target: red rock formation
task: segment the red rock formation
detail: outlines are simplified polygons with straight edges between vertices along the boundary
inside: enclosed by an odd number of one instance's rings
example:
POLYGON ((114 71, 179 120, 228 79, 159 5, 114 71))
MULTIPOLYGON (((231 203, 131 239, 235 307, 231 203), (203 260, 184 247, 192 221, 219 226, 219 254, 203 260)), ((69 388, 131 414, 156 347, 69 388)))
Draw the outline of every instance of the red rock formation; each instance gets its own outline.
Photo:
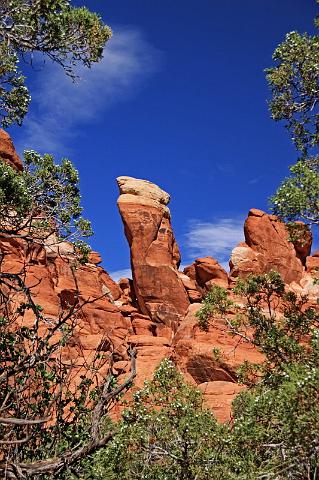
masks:
POLYGON ((318 273, 319 276, 319 252, 317 252, 312 256, 308 256, 306 260, 306 268, 307 272, 312 273, 318 273))
POLYGON ((196 283, 197 289, 206 292, 210 290, 213 284, 216 284, 225 288, 229 287, 228 286, 228 275, 227 273, 216 260, 208 256, 209 257, 200 258, 196 259, 194 263, 184 269, 184 273, 192 280, 196 283))
POLYGON ((231 412, 231 403, 236 394, 243 388, 236 383, 236 369, 246 360, 253 362, 261 362, 263 357, 249 344, 239 340, 231 335, 223 320, 218 318, 214 320, 207 333, 200 330, 196 313, 201 308, 201 304, 194 304, 189 307, 186 317, 181 323, 173 339, 173 357, 176 363, 188 381, 198 386, 204 393, 206 405, 212 409, 217 418, 221 421, 229 419, 231 412), (213 348, 218 354, 218 359, 213 356, 213 348))
POLYGON ((1 129, 0 130, 0 158, 6 162, 11 166, 17 170, 22 171, 23 167, 20 157, 18 156, 14 147, 11 139, 8 133, 1 129))
POLYGON ((245 243, 241 243, 233 250, 230 262, 231 273, 231 277, 246 276, 251 273, 265 273, 274 270, 278 271, 281 275, 284 281, 289 284, 294 281, 299 282, 304 274, 304 268, 302 260, 305 260, 304 255, 308 253, 311 245, 311 237, 306 239, 306 245, 296 247, 298 248, 298 254, 293 244, 289 240, 289 236, 284 223, 279 220, 276 216, 267 214, 258 209, 251 209, 245 222, 244 230, 245 236, 245 243))
POLYGON ((186 274, 179 271, 178 274, 185 288, 190 302, 192 303, 196 302, 200 302, 202 300, 203 296, 202 292, 197 283, 186 274))
MULTIPOLYGON (((67 359, 80 366, 93 356, 96 349, 107 352, 113 349, 116 354, 115 371, 122 380, 129 368, 126 350, 129 343, 135 346, 137 353, 137 377, 134 388, 141 387, 145 379, 149 379, 157 365, 165 357, 172 358, 187 380, 196 385, 203 391, 206 404, 212 409, 219 420, 224 421, 230 417, 232 399, 243 387, 236 384, 236 370, 243 361, 259 362, 263 357, 248 344, 230 335, 223 319, 215 318, 207 334, 198 328, 196 313, 201 306, 199 302, 214 283, 229 289, 229 279, 224 269, 211 257, 199 258, 182 272, 177 271, 180 261, 179 251, 173 235, 168 207, 169 195, 152 183, 121 176, 118 180, 121 194, 118 203, 131 251, 133 280, 121 279, 117 285, 100 265, 101 259, 96 251, 90 254, 88 263, 74 268, 74 251, 72 245, 66 242, 43 246, 27 243, 20 239, 1 239, 0 251, 4 256, 1 270, 11 272, 25 272, 26 283, 31 286, 35 301, 43 307, 43 313, 46 319, 54 322, 62 310, 66 310, 75 303, 90 299, 95 301, 84 306, 79 315, 74 337, 67 353, 67 359), (213 349, 219 352, 218 358, 212 354, 213 349)), ((245 223, 245 242, 238 245, 233 251, 231 261, 232 277, 277 269, 295 291, 309 294, 312 299, 319 295, 319 286, 314 285, 313 279, 319 267, 319 253, 309 256, 311 237, 306 237, 306 241, 294 247, 289 241, 284 224, 275 217, 253 209, 245 223)), ((0 155, 21 171, 10 137, 0 131, 0 155)), ((27 311, 22 320, 26 324, 32 320, 27 311)))
POLYGON ((95 301, 84 306, 80 313, 76 330, 77 343, 79 347, 78 352, 80 356, 81 349, 95 351, 99 346, 104 337, 108 337, 115 348, 119 348, 119 354, 125 355, 126 349, 125 345, 131 326, 131 322, 124 318, 119 309, 114 302, 120 295, 120 288, 101 267, 91 264, 81 265, 74 269, 73 263, 69 258, 59 255, 47 257, 45 248, 38 245, 34 250, 28 252, 29 259, 22 240, 7 240, 0 243, 1 252, 5 253, 2 265, 2 271, 14 273, 24 272, 27 284, 31 289, 32 294, 36 303, 42 306, 46 318, 54 323, 63 309, 67 310, 71 305, 88 300, 95 301))
POLYGON ((318 282, 319 278, 319 256, 317 251, 313 256, 308 256, 306 259, 306 271, 303 276, 299 283, 293 282, 290 287, 291 289, 300 294, 307 295, 310 302, 315 303, 319 297, 319 286, 318 282), (316 278, 317 282, 314 281, 316 278))
POLYGON ((302 222, 297 221, 299 222, 295 222, 296 225, 300 225, 300 232, 298 236, 301 238, 294 241, 293 240, 293 244, 295 248, 297 256, 301 261, 304 266, 305 266, 307 257, 310 255, 312 243, 312 234, 308 226, 307 226, 302 222))
POLYGON ((170 220, 170 213, 167 207, 169 200, 169 195, 158 187, 150 182, 129 177, 119 177, 117 181, 120 189, 120 196, 118 200, 118 205, 125 229, 125 233, 130 246, 134 289, 138 304, 143 314, 148 315, 156 322, 163 323, 174 330, 184 316, 189 304, 188 297, 177 270, 180 260, 179 251, 172 230, 170 220))
POLYGON ((237 394, 238 394, 245 389, 245 386, 234 383, 223 381, 213 381, 209 382, 205 382, 197 386, 202 391, 204 398, 204 402, 205 406, 209 408, 213 411, 216 418, 221 422, 227 422, 231 417, 232 407, 232 403, 237 394))

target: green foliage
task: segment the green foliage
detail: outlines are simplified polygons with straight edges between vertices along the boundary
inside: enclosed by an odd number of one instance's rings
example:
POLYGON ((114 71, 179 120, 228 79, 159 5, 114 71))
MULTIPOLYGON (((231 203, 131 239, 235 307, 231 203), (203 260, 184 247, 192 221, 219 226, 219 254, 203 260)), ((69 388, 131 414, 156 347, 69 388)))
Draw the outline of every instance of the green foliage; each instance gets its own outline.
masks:
POLYGON ((111 30, 104 24, 99 16, 84 7, 78 8, 71 7, 69 0, 2 0, 0 8, 0 124, 5 127, 14 123, 21 124, 24 116, 27 112, 30 99, 27 88, 24 83, 24 78, 18 68, 18 60, 22 55, 25 60, 29 56, 31 64, 34 52, 39 52, 53 61, 62 66, 66 73, 74 79, 76 76, 74 68, 79 64, 89 67, 102 58, 104 46, 111 36, 111 30))
POLYGON ((284 180, 274 196, 270 200, 272 204, 272 209, 275 214, 290 222, 297 220, 302 220, 308 224, 315 224, 319 225, 319 157, 315 157, 306 161, 298 161, 297 164, 290 168, 291 176, 284 180))
MULTIPOLYGON (((284 120, 296 147, 301 153, 301 159, 290 168, 291 176, 285 179, 275 194, 270 200, 274 213, 284 220, 290 222, 297 220, 302 220, 309 224, 319 224, 319 161, 317 156, 311 156, 312 152, 316 152, 319 142, 319 36, 291 32, 286 35, 285 41, 276 48, 273 57, 277 65, 266 70, 267 78, 272 94, 272 98, 269 104, 272 118, 276 120, 284 120)), ((291 224, 289 226, 292 241, 297 232, 297 240, 303 237, 302 227, 297 231, 297 227, 291 224)), ((319 19, 315 19, 315 25, 319 27, 319 19)))
POLYGON ((203 301, 203 306, 196 314, 199 320, 199 326, 203 329, 201 330, 207 331, 209 326, 209 318, 215 313, 220 312, 225 314, 234 303, 229 299, 227 294, 227 290, 217 285, 214 285, 205 297, 203 301))
POLYGON ((316 357, 310 362, 304 361, 300 363, 287 364, 281 381, 270 388, 268 384, 261 383, 236 397, 233 406, 233 414, 234 420, 232 432, 233 453, 242 454, 244 468, 242 478, 250 478, 254 479, 267 478, 276 480, 297 479, 309 479, 314 480, 318 479, 319 457, 319 444, 318 440, 319 422, 319 370, 318 355, 318 343, 315 347, 316 357))
POLYGON ((226 478, 260 479, 264 478, 277 480, 294 479, 317 479, 319 466, 319 444, 318 439, 319 421, 319 312, 316 306, 308 306, 306 297, 299 297, 292 292, 285 291, 285 286, 278 273, 270 272, 269 274, 252 276, 238 280, 233 292, 245 302, 234 307, 240 312, 236 319, 230 318, 224 308, 219 309, 219 301, 214 296, 206 297, 202 312, 205 317, 205 326, 209 323, 212 315, 222 315, 231 333, 243 341, 251 343, 263 354, 265 359, 263 363, 254 365, 246 361, 239 369, 239 379, 245 382, 250 388, 237 396, 233 405, 233 420, 228 437, 229 453, 226 478), (211 308, 207 309, 207 303, 211 303, 211 308))
POLYGON ((22 176, 14 169, 3 161, 0 161, 0 200, 1 210, 0 214, 2 218, 1 221, 1 228, 4 229, 8 224, 12 215, 10 212, 14 209, 21 219, 27 212, 31 210, 32 204, 32 199, 28 192, 27 186, 22 176))
POLYGON ((48 246, 53 245, 62 240, 74 241, 77 251, 85 260, 90 250, 80 238, 92 235, 90 222, 81 216, 82 208, 80 204, 81 198, 79 188, 79 179, 77 171, 69 160, 63 159, 59 165, 54 163, 54 158, 47 154, 42 156, 33 151, 25 151, 25 169, 19 173, 6 163, 0 161, 0 234, 15 236, 22 238, 28 238, 41 243, 45 242, 48 246))
MULTIPOLYGON (((219 296, 207 294, 203 302, 203 307, 198 311, 199 326, 206 331, 215 314, 223 317, 232 335, 240 336, 243 340, 252 343, 265 357, 265 361, 262 367, 265 382, 268 377, 271 381, 284 375, 286 364, 300 363, 311 360, 314 354, 312 343, 301 341, 306 338, 311 338, 315 329, 319 327, 319 312, 314 308, 307 305, 308 300, 306 296, 299 297, 291 291, 286 292, 284 283, 277 272, 273 271, 263 275, 252 275, 245 279, 238 279, 233 292, 245 300, 244 305, 235 305, 229 298, 229 292, 224 288, 222 294, 218 286, 219 296), (228 310, 224 306, 228 304, 233 306, 237 313, 236 317, 229 317, 228 310), (224 299, 220 305, 220 298, 224 299)), ((254 372, 254 366, 246 364, 241 370, 242 377, 244 370, 254 372)), ((261 369, 260 365, 257 370, 261 369)))
POLYGON ((286 121, 286 125, 298 150, 306 155, 308 150, 318 145, 319 139, 319 126, 318 105, 319 85, 318 81, 319 71, 319 36, 302 35, 294 31, 287 34, 285 40, 274 50, 273 59, 278 63, 275 67, 267 69, 267 78, 272 94, 272 98, 269 104, 271 113, 273 119, 286 121))
POLYGON ((202 408, 202 398, 200 392, 185 383, 182 376, 170 360, 164 359, 155 372, 153 380, 145 383, 145 388, 135 393, 133 402, 125 412, 122 420, 118 426, 118 432, 114 440, 107 449, 100 451, 91 462, 91 467, 87 470, 85 478, 95 480, 108 478, 108 480, 137 478, 147 480, 198 480, 216 478, 223 478, 224 467, 221 461, 224 449, 227 443, 223 436, 225 428, 216 422, 211 412, 202 408))
POLYGON ((10 50, 6 45, 0 43, 0 112, 1 124, 4 128, 14 123, 21 125, 22 121, 28 110, 31 97, 25 84, 25 77, 20 72, 18 68, 18 55, 10 50))
POLYGON ((253 327, 250 340, 266 357, 264 368, 264 381, 269 377, 272 382, 278 376, 284 375, 286 364, 302 363, 312 358, 313 354, 311 343, 304 343, 302 340, 313 334, 314 329, 319 327, 319 312, 313 307, 307 306, 307 297, 303 296, 299 297, 291 291, 285 292, 284 282, 276 271, 268 274, 251 276, 244 280, 239 280, 234 290, 236 294, 242 295, 246 300, 244 311, 245 320, 238 326, 239 330, 253 327))

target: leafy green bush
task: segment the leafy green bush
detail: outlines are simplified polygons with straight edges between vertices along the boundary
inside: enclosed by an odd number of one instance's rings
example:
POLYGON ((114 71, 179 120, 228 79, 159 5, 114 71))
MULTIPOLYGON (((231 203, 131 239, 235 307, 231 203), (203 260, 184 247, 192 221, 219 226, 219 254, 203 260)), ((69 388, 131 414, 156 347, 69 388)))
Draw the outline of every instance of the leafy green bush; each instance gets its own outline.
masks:
MULTIPOLYGON (((319 68, 319 38, 317 34, 313 36, 292 31, 286 35, 285 39, 276 49, 273 55, 276 65, 266 70, 267 78, 273 96, 269 104, 272 118, 276 120, 285 120, 287 128, 290 132, 294 143, 305 157, 310 149, 317 146, 319 141, 318 124, 318 100, 319 90, 318 86, 319 68)), ((318 19, 315 24, 318 26, 318 19)))
MULTIPOLYGON (((274 196, 270 199, 273 212, 281 218, 290 222, 297 220, 301 220, 310 225, 319 225, 319 156, 305 161, 299 161, 289 169, 292 175, 284 180, 274 196)), ((298 230, 298 224, 290 224, 289 227, 294 227, 298 230)), ((303 235, 302 226, 299 225, 299 230, 301 229, 301 236, 303 235)), ((298 231, 296 231, 296 235, 298 240, 298 231)))
POLYGON ((172 361, 164 359, 155 371, 153 380, 145 383, 145 387, 134 394, 134 398, 128 409, 124 412, 123 417, 117 428, 117 433, 112 443, 106 449, 102 450, 89 462, 90 466, 86 470, 85 478, 97 480, 112 479, 128 479, 135 478, 149 480, 196 480, 216 478, 224 478, 224 468, 223 455, 227 446, 227 430, 224 426, 217 423, 210 411, 203 408, 201 392, 186 384, 181 374, 176 369, 172 361))
MULTIPOLYGON (((268 82, 272 93, 272 97, 269 103, 272 118, 276 120, 283 120, 291 136, 293 142, 302 156, 296 164, 290 167, 291 175, 283 181, 275 194, 270 198, 271 208, 282 220, 290 222, 288 228, 292 240, 302 240, 304 231, 302 226, 290 223, 296 220, 301 220, 310 225, 319 225, 319 163, 318 159, 319 129, 319 115, 318 111, 319 99, 319 35, 301 34, 294 31, 287 34, 285 39, 276 49, 273 55, 276 65, 266 70, 268 82)), ((315 18, 315 26, 319 27, 319 18, 315 18)))
POLYGON ((232 310, 237 309, 238 314, 236 318, 230 317, 224 306, 229 293, 225 290, 223 294, 207 296, 199 313, 200 325, 206 329, 213 315, 222 315, 231 334, 239 337, 242 341, 251 343, 264 355, 265 361, 260 365, 250 364, 247 360, 240 369, 240 377, 250 388, 236 397, 233 406, 233 420, 230 426, 230 435, 231 449, 229 458, 237 458, 237 466, 229 465, 229 479, 235 472, 238 478, 257 479, 261 478, 274 479, 317 479, 319 470, 319 308, 309 304, 306 296, 299 297, 294 293, 286 290, 280 275, 276 271, 268 274, 250 276, 246 279, 239 279, 233 292, 244 300, 244 304, 238 305, 232 304, 232 310), (223 298, 222 308, 219 307, 220 298, 223 298))

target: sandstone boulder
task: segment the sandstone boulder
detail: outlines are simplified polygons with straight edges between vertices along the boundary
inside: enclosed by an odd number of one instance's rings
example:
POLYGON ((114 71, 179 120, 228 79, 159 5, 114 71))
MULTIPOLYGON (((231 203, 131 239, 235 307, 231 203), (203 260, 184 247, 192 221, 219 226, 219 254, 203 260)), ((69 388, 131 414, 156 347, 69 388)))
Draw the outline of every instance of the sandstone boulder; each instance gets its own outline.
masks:
POLYGON ((317 298, 319 298, 319 286, 318 282, 319 276, 319 255, 315 255, 306 257, 306 271, 301 279, 298 283, 294 282, 291 285, 291 289, 297 293, 301 295, 307 295, 308 299, 309 305, 314 306, 317 302, 317 298))
POLYGON ((252 209, 249 213, 244 225, 245 242, 240 244, 233 250, 230 261, 231 277, 246 276, 251 273, 256 274, 269 272, 271 270, 275 270, 280 273, 285 283, 298 282, 302 277, 304 272, 304 268, 302 260, 304 254, 308 251, 310 239, 307 239, 307 247, 303 250, 300 245, 298 254, 292 242, 289 241, 289 236, 284 223, 279 220, 276 216, 267 214, 260 210, 252 209))
POLYGON ((318 273, 319 276, 319 252, 316 252, 315 255, 311 256, 308 256, 306 260, 306 268, 307 272, 312 273, 318 273))
POLYGON ((218 262, 218 261, 208 255, 207 257, 201 258, 196 259, 194 263, 184 269, 184 273, 192 280, 194 281, 198 289, 205 292, 209 291, 214 284, 227 288, 228 286, 228 275, 227 273, 218 262))
POLYGON ((298 236, 299 238, 293 242, 297 255, 300 259, 303 265, 305 265, 307 257, 310 255, 312 244, 312 235, 311 231, 308 226, 307 226, 302 222, 295 222, 296 225, 300 225, 300 232, 298 236))
POLYGON ((174 355, 176 356, 176 362, 184 373, 186 373, 188 379, 199 383, 211 380, 216 377, 214 371, 203 378, 204 371, 208 372, 213 363, 223 370, 223 380, 230 379, 229 381, 235 381, 237 368, 246 360, 257 363, 262 361, 263 357, 251 344, 232 336, 223 319, 217 317, 213 319, 207 333, 200 330, 196 313, 201 308, 201 304, 194 304, 190 305, 186 315, 173 338, 174 355), (213 349, 216 349, 220 354, 218 360, 214 360, 213 349))
POLYGON ((118 185, 120 189, 121 194, 123 195, 127 194, 139 197, 143 197, 144 204, 147 198, 148 199, 153 202, 166 206, 170 202, 170 197, 168 193, 164 191, 159 187, 155 184, 147 180, 142 180, 131 177, 126 176, 122 176, 117 178, 118 185))

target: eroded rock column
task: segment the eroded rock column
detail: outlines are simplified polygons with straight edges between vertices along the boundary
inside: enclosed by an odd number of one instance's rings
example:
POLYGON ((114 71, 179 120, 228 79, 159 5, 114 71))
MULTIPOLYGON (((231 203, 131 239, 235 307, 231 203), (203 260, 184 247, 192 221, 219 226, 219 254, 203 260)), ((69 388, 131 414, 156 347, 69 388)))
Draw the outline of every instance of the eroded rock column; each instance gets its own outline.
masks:
POLYGON ((175 331, 180 321, 184 317, 189 304, 188 297, 184 286, 178 275, 178 268, 180 261, 179 250, 175 240, 170 221, 170 212, 167 206, 170 199, 169 195, 154 184, 148 181, 127 177, 119 177, 117 181, 120 189, 120 196, 118 200, 118 206, 124 225, 126 237, 129 243, 131 255, 131 262, 134 287, 139 307, 143 313, 150 316, 153 321, 163 323, 175 331))

